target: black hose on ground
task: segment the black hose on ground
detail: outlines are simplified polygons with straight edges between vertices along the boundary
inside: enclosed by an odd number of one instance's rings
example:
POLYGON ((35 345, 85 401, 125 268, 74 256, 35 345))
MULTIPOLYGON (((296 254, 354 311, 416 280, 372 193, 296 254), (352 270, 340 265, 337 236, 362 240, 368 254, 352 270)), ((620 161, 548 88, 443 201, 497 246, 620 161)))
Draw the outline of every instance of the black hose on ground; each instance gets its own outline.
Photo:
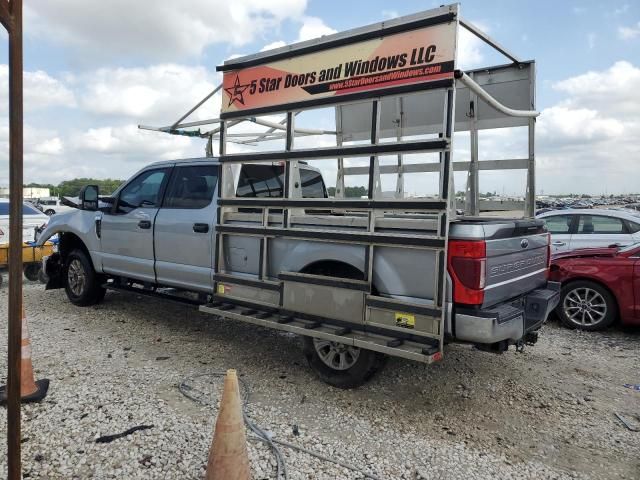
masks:
MULTIPOLYGON (((274 438, 250 420, 246 412, 246 407, 249 403, 250 395, 250 390, 245 380, 239 377, 240 384, 242 385, 242 395, 243 405, 242 409, 244 421, 249 429, 255 434, 255 437, 249 437, 263 442, 270 446, 277 463, 276 476, 276 480, 284 479, 288 480, 288 473, 284 457, 278 446, 279 445, 310 455, 321 460, 329 462, 361 474, 366 478, 374 480, 381 480, 380 478, 363 470, 360 468, 335 458, 324 455, 294 444, 274 438)), ((191 394, 195 389, 189 385, 188 381, 198 378, 209 377, 224 377, 227 372, 212 372, 214 373, 199 374, 188 377, 182 380, 178 387, 180 392, 186 397, 193 401, 206 406, 212 406, 212 403, 203 399, 204 395, 204 391, 200 397, 191 394)))

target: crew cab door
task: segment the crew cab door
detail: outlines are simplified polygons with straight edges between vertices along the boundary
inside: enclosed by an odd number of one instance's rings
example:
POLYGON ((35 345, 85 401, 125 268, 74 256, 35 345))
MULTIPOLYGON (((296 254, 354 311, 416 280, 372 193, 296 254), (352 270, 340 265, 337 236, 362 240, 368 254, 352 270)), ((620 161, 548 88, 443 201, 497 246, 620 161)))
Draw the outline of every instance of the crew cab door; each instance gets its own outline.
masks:
POLYGON ((121 189, 111 210, 102 216, 100 229, 101 233, 102 266, 105 273, 111 274, 148 282, 155 282, 154 257, 154 224, 172 167, 151 168, 142 172, 121 189))
POLYGON ((218 164, 195 164, 175 166, 162 207, 157 216, 155 226, 155 247, 157 283, 205 292, 213 292, 213 244, 217 204, 213 199, 218 178, 218 164))

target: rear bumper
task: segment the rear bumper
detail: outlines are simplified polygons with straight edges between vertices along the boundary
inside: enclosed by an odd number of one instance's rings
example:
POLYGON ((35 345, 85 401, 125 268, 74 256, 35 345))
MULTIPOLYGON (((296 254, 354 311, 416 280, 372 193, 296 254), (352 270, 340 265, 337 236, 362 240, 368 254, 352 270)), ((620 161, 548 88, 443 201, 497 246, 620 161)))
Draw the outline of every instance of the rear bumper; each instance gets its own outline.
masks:
POLYGON ((560 294, 560 282, 548 282, 545 288, 537 289, 531 292, 522 298, 517 306, 513 304, 505 304, 485 309, 456 309, 455 320, 455 340, 480 344, 496 344, 501 342, 516 343, 523 339, 528 333, 538 330, 546 320, 551 311, 558 305, 560 294))

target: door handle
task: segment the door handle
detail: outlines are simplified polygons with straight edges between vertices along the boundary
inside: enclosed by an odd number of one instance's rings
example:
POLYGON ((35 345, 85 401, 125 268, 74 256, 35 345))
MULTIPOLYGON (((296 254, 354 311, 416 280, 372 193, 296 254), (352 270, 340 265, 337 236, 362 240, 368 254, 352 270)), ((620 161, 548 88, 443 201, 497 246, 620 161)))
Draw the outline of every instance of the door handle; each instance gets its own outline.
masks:
POLYGON ((209 225, 206 223, 195 223, 193 226, 193 231, 196 233, 207 233, 209 230, 209 225))
POLYGON ((566 242, 558 241, 554 241, 552 244, 552 245, 557 246, 562 246, 566 245, 566 242))
POLYGON ((138 223, 138 227, 142 229, 149 229, 151 226, 151 221, 149 220, 140 220, 138 223))

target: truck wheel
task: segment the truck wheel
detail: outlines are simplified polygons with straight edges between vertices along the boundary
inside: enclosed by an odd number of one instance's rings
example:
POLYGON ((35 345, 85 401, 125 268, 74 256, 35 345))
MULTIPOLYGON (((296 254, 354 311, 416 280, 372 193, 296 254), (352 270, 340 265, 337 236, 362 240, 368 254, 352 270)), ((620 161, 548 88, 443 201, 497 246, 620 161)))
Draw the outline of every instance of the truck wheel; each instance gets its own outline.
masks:
POLYGON ((384 365, 386 358, 383 354, 376 352, 335 342, 309 337, 304 337, 304 353, 310 366, 323 381, 335 387, 345 389, 354 388, 362 385, 366 382, 384 365))
POLYGON ((51 216, 55 214, 55 211, 52 209, 48 209, 43 212, 48 216, 51 216))
POLYGON ((615 299, 609 291, 599 284, 591 281, 576 281, 565 284, 562 289, 560 301, 557 312, 563 325, 569 328, 590 331, 601 330, 606 328, 614 322, 617 316, 617 305, 615 299))
POLYGON ((28 264, 24 265, 23 270, 24 276, 30 281, 34 282, 38 280, 38 276, 40 269, 41 271, 41 267, 39 264, 35 264, 31 263, 32 264, 28 264))
POLYGON ((82 250, 77 249, 70 252, 67 257, 65 264, 64 276, 66 293, 70 301, 77 306, 90 306, 98 303, 104 298, 105 290, 101 285, 100 278, 93 268, 91 261, 82 250))

